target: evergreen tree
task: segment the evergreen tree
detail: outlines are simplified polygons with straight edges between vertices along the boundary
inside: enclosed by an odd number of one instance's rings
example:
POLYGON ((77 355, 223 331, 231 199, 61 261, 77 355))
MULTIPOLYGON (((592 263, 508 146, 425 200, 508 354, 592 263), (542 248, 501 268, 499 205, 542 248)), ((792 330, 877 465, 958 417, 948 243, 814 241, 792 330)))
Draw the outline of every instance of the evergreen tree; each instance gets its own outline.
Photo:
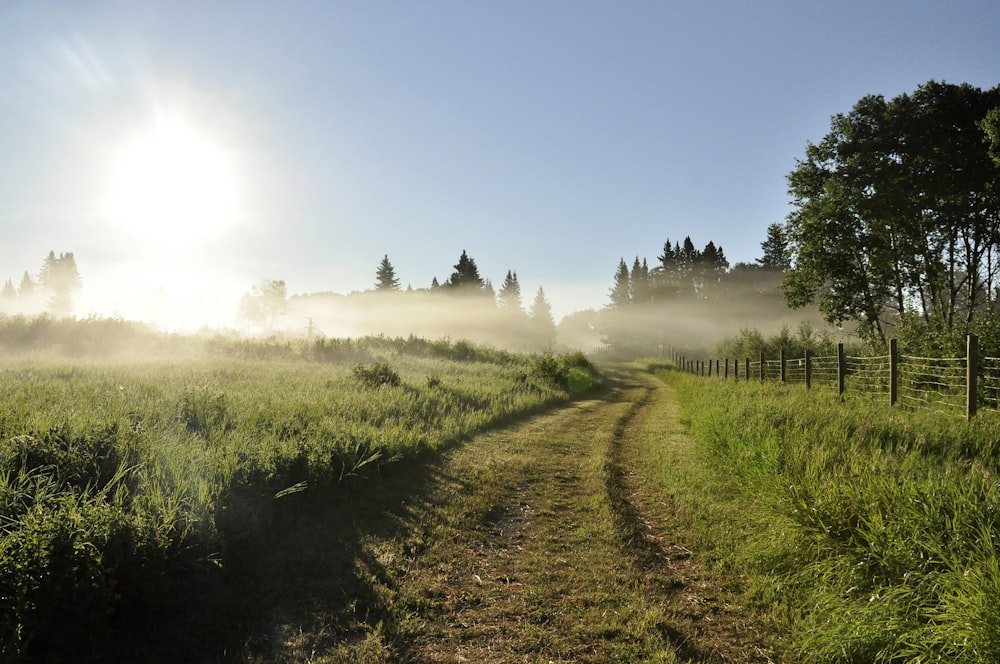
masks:
POLYGON ((440 288, 440 285, 435 275, 432 279, 431 285, 430 287, 432 290, 440 288))
POLYGON ((30 298, 35 292, 37 287, 35 283, 32 279, 29 273, 26 270, 23 274, 18 290, 19 297, 24 298, 30 298))
POLYGON ((500 289, 498 299, 498 305, 501 310, 508 311, 523 311, 523 307, 521 291, 516 272, 508 270, 504 281, 500 289))
POLYGON ((447 285, 452 288, 461 289, 467 291, 481 291, 485 285, 483 280, 480 276, 475 261, 463 250, 458 262, 454 267, 454 271, 450 277, 447 285))
POLYGON ((696 289, 699 297, 706 299, 715 297, 718 292, 718 287, 724 278, 729 265, 721 246, 717 248, 713 241, 709 241, 704 250, 696 256, 695 261, 694 277, 696 281, 696 289))
POLYGON ((668 237, 663 246, 663 254, 657 257, 660 263, 650 271, 650 279, 651 299, 661 302, 669 301, 676 298, 681 292, 679 277, 679 261, 680 248, 679 244, 672 245, 668 237))
POLYGON ((7 300, 14 300, 17 296, 17 290, 14 285, 12 279, 7 279, 4 284, 2 290, 0 290, 0 298, 7 300))
POLYGON ((650 283, 649 270, 645 257, 640 264, 638 257, 636 257, 629 278, 631 303, 643 305, 649 303, 651 296, 651 287, 650 283))
POLYGON ((556 336, 555 324, 551 307, 546 298, 542 287, 540 285, 529 311, 530 330, 533 341, 538 345, 547 347, 554 343, 556 336))
POLYGON ((68 315, 72 310, 72 297, 82 286, 80 277, 72 252, 62 253, 57 257, 52 250, 43 262, 39 278, 39 284, 49 297, 47 303, 51 312, 56 316, 68 315))
POLYGON ((379 291, 395 291, 400 289, 400 282, 396 276, 395 271, 386 254, 379 265, 376 274, 377 278, 375 289, 379 291))
POLYGON ((756 261, 763 269, 786 272, 791 266, 788 244, 782 225, 777 223, 771 223, 767 230, 767 239, 760 244, 764 255, 756 261))
POLYGON ((620 309, 628 305, 631 301, 630 286, 630 279, 629 270, 623 258, 620 261, 614 277, 614 284, 610 290, 610 299, 609 308, 614 309, 620 309))

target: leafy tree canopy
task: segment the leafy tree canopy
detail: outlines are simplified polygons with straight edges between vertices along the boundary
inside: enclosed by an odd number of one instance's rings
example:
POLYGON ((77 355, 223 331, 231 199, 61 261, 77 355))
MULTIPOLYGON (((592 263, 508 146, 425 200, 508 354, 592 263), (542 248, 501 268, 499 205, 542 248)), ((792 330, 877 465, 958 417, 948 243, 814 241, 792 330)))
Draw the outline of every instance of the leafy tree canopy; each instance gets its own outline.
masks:
POLYGON ((806 154, 787 178, 795 209, 789 215, 784 229, 792 260, 784 285, 786 299, 793 307, 815 302, 830 323, 856 319, 873 340, 884 342, 888 326, 896 325, 906 312, 913 311, 926 320, 940 320, 945 328, 970 323, 978 311, 989 309, 994 302, 1000 232, 1000 165, 991 157, 983 129, 993 127, 990 113, 1000 105, 1000 87, 985 91, 967 84, 955 85, 932 81, 888 101, 880 95, 864 96, 849 113, 832 116, 830 132, 817 144, 807 144, 806 154))

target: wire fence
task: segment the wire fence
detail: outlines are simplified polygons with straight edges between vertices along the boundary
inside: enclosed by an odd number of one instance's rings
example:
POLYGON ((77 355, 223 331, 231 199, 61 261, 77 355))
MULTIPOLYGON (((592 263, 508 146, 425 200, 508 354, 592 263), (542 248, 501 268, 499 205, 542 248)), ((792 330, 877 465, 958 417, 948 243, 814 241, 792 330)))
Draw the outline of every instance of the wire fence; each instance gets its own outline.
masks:
POLYGON ((775 381, 825 389, 837 389, 839 393, 873 399, 888 398, 890 404, 915 409, 928 409, 948 415, 973 417, 980 408, 1000 409, 1000 357, 979 357, 977 336, 968 335, 966 356, 934 358, 900 354, 895 340, 890 341, 889 354, 874 356, 846 356, 843 344, 838 345, 837 355, 817 356, 807 353, 804 357, 786 358, 783 350, 778 360, 761 357, 757 359, 693 361, 674 355, 675 363, 683 369, 703 376, 744 380, 775 381))

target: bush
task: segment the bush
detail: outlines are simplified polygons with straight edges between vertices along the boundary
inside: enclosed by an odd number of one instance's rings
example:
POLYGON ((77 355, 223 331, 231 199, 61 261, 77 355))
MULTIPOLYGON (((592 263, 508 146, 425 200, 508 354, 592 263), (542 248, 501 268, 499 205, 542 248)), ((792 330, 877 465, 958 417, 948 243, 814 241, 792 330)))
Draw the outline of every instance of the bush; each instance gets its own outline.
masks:
POLYGON ((373 388, 379 388, 385 386, 395 387, 400 385, 401 381, 399 374, 387 363, 376 362, 369 367, 359 365, 354 368, 354 375, 361 382, 368 387, 373 388))
POLYGON ((556 357, 549 353, 538 356, 534 359, 532 372, 535 377, 566 390, 573 392, 582 392, 594 386, 597 373, 596 369, 583 352, 575 352, 556 357))

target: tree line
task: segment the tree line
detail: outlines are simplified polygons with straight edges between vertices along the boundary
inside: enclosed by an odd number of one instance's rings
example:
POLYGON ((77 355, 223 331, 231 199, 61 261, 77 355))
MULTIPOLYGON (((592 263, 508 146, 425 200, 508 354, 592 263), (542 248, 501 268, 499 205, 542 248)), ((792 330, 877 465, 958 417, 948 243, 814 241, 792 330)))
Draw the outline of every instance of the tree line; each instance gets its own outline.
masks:
POLYGON ((498 291, 481 274, 474 258, 463 250, 449 277, 442 284, 435 276, 427 288, 402 288, 400 279, 387 254, 377 263, 373 288, 345 295, 324 293, 289 296, 284 280, 265 280, 256 285, 241 298, 237 320, 248 326, 271 330, 279 319, 290 320, 306 319, 308 333, 324 332, 324 325, 338 330, 336 318, 350 318, 354 324, 354 332, 407 334, 418 331, 431 336, 463 335, 508 346, 527 348, 551 347, 556 339, 556 324, 543 287, 539 287, 531 303, 526 308, 516 270, 508 270, 498 291), (420 329, 404 329, 408 324, 420 329))
POLYGON ((0 311, 15 311, 32 314, 46 312, 56 316, 66 316, 74 311, 74 297, 83 285, 72 251, 57 254, 52 250, 43 260, 40 270, 34 277, 25 270, 17 287, 11 278, 7 278, 0 290, 0 311))

